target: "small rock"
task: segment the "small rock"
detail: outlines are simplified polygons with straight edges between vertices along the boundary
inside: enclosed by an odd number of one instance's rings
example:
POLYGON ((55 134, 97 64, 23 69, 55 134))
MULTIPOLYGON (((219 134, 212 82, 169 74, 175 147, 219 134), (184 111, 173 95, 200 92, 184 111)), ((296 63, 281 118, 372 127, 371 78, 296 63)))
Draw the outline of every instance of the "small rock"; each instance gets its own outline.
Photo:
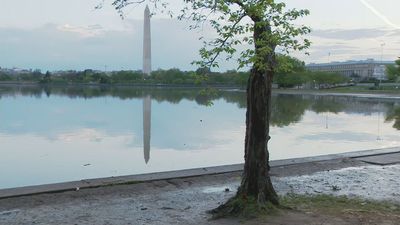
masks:
POLYGON ((333 191, 337 191, 341 190, 341 188, 335 185, 332 185, 332 189, 333 191))
POLYGON ((230 192, 230 189, 229 188, 225 188, 224 192, 225 191, 226 192, 230 192))
POLYGON ((143 211, 149 209, 146 207, 142 207, 141 210, 143 211))

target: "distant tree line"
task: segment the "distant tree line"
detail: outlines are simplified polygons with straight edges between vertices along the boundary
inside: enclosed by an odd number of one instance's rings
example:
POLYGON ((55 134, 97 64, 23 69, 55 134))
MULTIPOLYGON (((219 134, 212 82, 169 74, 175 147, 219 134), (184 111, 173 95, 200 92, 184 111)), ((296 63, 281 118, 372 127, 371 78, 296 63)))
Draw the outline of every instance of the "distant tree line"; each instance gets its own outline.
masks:
POLYGON ((0 81, 12 81, 31 82, 40 82, 42 79, 44 74, 42 74, 40 70, 28 71, 16 74, 15 74, 1 70, 0 71, 0 81))
MULTIPOLYGON (((225 72, 213 72, 206 68, 200 68, 195 71, 182 71, 173 67, 173 69, 163 70, 160 69, 152 72, 150 76, 145 75, 140 71, 125 71, 105 72, 92 70, 88 69, 83 71, 75 71, 49 72, 43 73, 39 70, 29 72, 14 74, 9 74, 0 71, 0 81, 29 82, 35 82, 43 84, 149 84, 194 85, 205 85, 203 84, 213 85, 246 86, 249 75, 249 72, 242 72, 234 70, 229 70, 225 72)), ((328 87, 348 82, 350 80, 342 75, 334 73, 318 72, 312 72, 307 70, 304 62, 292 57, 286 56, 278 56, 278 64, 276 74, 273 81, 281 88, 290 88, 303 87, 307 85, 312 88, 321 88, 328 87)))
POLYGON ((17 82, 35 82, 43 84, 166 84, 189 85, 211 84, 220 85, 229 85, 242 86, 246 84, 248 76, 248 72, 242 72, 231 70, 224 72, 212 72, 207 69, 199 69, 195 71, 183 71, 173 68, 175 69, 163 70, 160 69, 152 72, 150 76, 145 75, 140 71, 127 71, 103 72, 88 69, 83 71, 72 71, 54 72, 52 73, 48 71, 44 74, 39 71, 12 74, 0 71, 0 81, 17 82))

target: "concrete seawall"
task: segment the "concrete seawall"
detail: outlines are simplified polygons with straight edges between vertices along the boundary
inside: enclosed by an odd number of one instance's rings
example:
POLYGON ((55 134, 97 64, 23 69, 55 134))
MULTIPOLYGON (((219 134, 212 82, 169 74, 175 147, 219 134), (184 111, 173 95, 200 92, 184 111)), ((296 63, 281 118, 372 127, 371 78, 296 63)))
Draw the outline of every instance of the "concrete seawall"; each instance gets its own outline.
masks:
MULTIPOLYGON (((105 186, 137 183, 172 179, 221 174, 228 173, 242 172, 243 164, 237 164, 233 165, 229 165, 201 168, 164 172, 124 176, 101 178, 91 179, 53 184, 49 184, 34 186, 20 187, 0 190, 0 199, 48 193, 53 193, 69 191, 73 191, 78 189, 95 188, 105 186)), ((376 164, 385 165, 389 164, 400 163, 400 147, 392 147, 394 148, 377 149, 345 153, 301 158, 271 161, 270 164, 272 168, 301 164, 310 164, 318 162, 346 159, 355 159, 372 164, 376 164)))

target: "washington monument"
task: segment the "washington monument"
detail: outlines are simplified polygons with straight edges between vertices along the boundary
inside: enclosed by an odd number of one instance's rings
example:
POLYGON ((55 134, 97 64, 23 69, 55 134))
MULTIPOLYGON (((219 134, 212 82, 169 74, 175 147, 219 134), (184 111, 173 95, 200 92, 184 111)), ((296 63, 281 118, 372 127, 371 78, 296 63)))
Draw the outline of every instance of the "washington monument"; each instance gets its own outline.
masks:
MULTIPOLYGON (((148 95, 143 98, 143 142, 144 158, 147 165, 150 159, 150 150, 151 128, 151 97, 152 96, 148 95)), ((151 43, 150 20, 150 11, 147 5, 144 14, 144 29, 143 52, 143 73, 148 77, 151 73, 151 43)))
POLYGON ((147 5, 144 12, 144 24, 143 53, 143 73, 147 75, 150 75, 151 73, 151 32, 150 15, 150 11, 147 5))

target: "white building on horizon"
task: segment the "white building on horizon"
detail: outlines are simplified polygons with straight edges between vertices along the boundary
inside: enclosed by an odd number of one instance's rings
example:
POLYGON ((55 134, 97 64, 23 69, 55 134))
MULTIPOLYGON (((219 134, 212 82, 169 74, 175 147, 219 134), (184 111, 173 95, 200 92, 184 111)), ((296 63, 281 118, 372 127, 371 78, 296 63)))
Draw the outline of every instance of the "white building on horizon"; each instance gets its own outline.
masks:
POLYGON ((386 65, 393 65, 395 61, 377 61, 373 59, 368 59, 366 60, 358 60, 360 61, 353 60, 349 60, 344 62, 340 62, 320 63, 319 64, 313 63, 306 65, 307 69, 311 71, 315 71, 337 73, 341 74, 352 79, 363 80, 374 78, 378 80, 387 80, 386 65))

